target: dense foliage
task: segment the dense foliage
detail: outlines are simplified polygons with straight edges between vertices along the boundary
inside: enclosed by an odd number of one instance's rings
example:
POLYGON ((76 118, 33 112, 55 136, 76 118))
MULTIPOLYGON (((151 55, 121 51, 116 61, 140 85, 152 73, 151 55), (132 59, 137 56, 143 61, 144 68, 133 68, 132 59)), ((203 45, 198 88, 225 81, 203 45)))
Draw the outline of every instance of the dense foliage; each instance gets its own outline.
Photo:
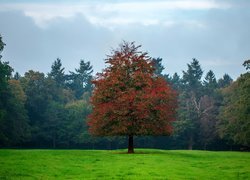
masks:
MULTIPOLYGON (((105 93, 117 104, 110 106, 102 106, 101 110, 106 111, 110 108, 114 109, 121 115, 126 112, 125 108, 134 112, 133 118, 138 119, 150 120, 149 125, 160 123, 158 130, 138 125, 130 130, 135 136, 136 147, 143 147, 177 149, 212 149, 220 150, 250 148, 250 119, 249 114, 250 110, 250 77, 249 72, 242 74, 234 83, 228 74, 217 80, 212 70, 205 74, 198 60, 194 58, 188 65, 182 76, 176 73, 172 76, 163 73, 162 58, 152 59, 153 64, 149 63, 140 63, 133 67, 129 63, 129 67, 136 69, 138 65, 145 67, 150 67, 145 75, 139 72, 134 73, 135 81, 129 82, 132 86, 123 86, 123 83, 129 80, 126 76, 125 71, 121 69, 116 69, 116 73, 112 75, 109 71, 118 67, 112 59, 118 55, 116 53, 106 59, 114 64, 103 73, 95 78, 95 87, 91 84, 93 70, 89 61, 80 60, 79 67, 72 72, 67 73, 64 68, 61 59, 57 59, 52 63, 51 70, 48 74, 31 70, 22 75, 17 73, 13 74, 13 68, 3 58, 0 54, 0 147, 47 148, 122 148, 126 147, 126 139, 122 137, 93 137, 88 133, 87 117, 92 113, 92 107, 89 101, 93 88, 101 88, 105 91, 94 91, 95 98, 93 102, 103 101, 102 97, 109 98, 100 93, 105 93), (173 134, 169 137, 153 137, 145 136, 155 132, 164 132, 168 133, 170 129, 164 127, 158 118, 167 117, 169 107, 160 107, 164 98, 175 97, 167 93, 165 97, 160 92, 172 92, 170 86, 178 93, 178 100, 177 118, 173 125, 173 134), (110 85, 118 84, 113 90, 102 85, 101 81, 105 76, 112 77, 107 80, 110 85), (155 108, 161 109, 161 115, 151 113, 155 108), (150 88, 146 88, 144 84, 150 84, 150 88), (151 106, 156 102, 161 102, 156 106, 151 106), (161 131, 161 129, 169 129, 166 131, 161 131), (169 84, 162 80, 163 77, 169 84), (146 93, 140 93, 144 89, 146 93), (155 75, 151 76, 152 70, 155 75), (115 101, 118 96, 122 97, 115 101)), ((116 133, 107 128, 102 129, 111 135, 126 134, 127 123, 124 128, 118 128, 116 133)), ((112 117, 115 123, 122 118, 108 114, 105 119, 110 122, 112 117)), ((4 50, 5 45, 0 35, 0 53, 4 50)), ((242 64, 249 70, 249 59, 242 64)), ((103 131, 98 130, 95 134, 104 135, 103 131)), ((148 55, 136 54, 146 57, 148 55)), ((171 116, 167 121, 171 121, 171 116)), ((172 102, 175 100, 168 99, 172 102)))
POLYGON ((175 121, 176 107, 176 94, 163 78, 154 73, 154 68, 153 61, 146 54, 139 51, 140 46, 136 47, 133 43, 127 43, 125 42, 120 45, 120 49, 114 51, 112 55, 107 58, 106 63, 110 65, 101 73, 97 77, 93 82, 95 86, 91 100, 93 107, 93 111, 90 117, 89 125, 91 133, 97 135, 124 135, 129 136, 130 147, 133 153, 133 136, 138 135, 169 135, 172 131, 171 122, 175 121))
POLYGON ((221 116, 220 120, 218 123, 219 131, 219 135, 223 138, 230 140, 237 144, 241 144, 246 146, 250 146, 250 74, 249 72, 242 75, 230 86, 226 88, 222 91, 224 98, 224 104, 220 114, 221 116))

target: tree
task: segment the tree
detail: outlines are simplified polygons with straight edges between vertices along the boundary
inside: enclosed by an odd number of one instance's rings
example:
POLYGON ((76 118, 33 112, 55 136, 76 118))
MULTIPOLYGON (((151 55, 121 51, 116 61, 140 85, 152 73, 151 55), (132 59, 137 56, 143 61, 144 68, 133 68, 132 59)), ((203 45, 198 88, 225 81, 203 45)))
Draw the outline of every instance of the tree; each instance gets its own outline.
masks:
MULTIPOLYGON (((28 120, 27 113, 24 106, 26 99, 26 97, 21 86, 19 81, 15 80, 11 80, 11 77, 13 69, 7 62, 2 62, 0 57, 0 146, 13 146, 17 145, 26 140, 27 140, 29 132, 28 120)), ((0 34, 0 53, 1 53, 5 45, 2 41, 2 38, 0 34)))
POLYGON ((185 71, 183 71, 183 81, 185 85, 185 88, 189 91, 191 91, 197 95, 202 85, 201 82, 201 78, 203 74, 203 70, 202 70, 198 60, 194 58, 193 57, 193 61, 189 64, 186 65, 188 65, 188 69, 185 73, 185 71))
POLYGON ((51 92, 52 88, 48 84, 45 77, 44 73, 37 72, 30 70, 30 71, 25 73, 24 78, 23 76, 20 80, 26 96, 27 98, 25 105, 26 110, 27 109, 31 127, 31 136, 32 134, 31 142, 34 146, 40 144, 42 147, 47 136, 47 131, 44 131, 44 126, 47 122, 45 114, 49 103, 52 99, 53 94, 51 92))
POLYGON ((218 123, 218 129, 220 137, 227 140, 232 141, 236 144, 244 145, 250 147, 250 72, 244 74, 233 83, 226 88, 222 89, 222 93, 224 97, 223 104, 220 114, 220 120, 218 123))
POLYGON ((1 60, 2 59, 1 52, 3 51, 5 44, 2 40, 2 38, 0 34, 0 101, 1 99, 0 104, 0 109, 1 107, 1 102, 3 102, 3 99, 6 98, 6 93, 8 93, 7 87, 8 85, 8 81, 11 77, 12 71, 13 73, 13 68, 11 66, 10 67, 8 62, 5 62, 1 60))
POLYGON ((183 86, 179 96, 178 121, 177 119, 176 124, 175 122, 176 131, 179 135, 182 134, 186 139, 187 137, 188 145, 188 149, 192 149, 195 141, 195 137, 197 137, 199 126, 199 122, 201 115, 201 100, 200 102, 202 95, 202 84, 201 79, 203 72, 201 68, 198 60, 194 59, 193 60, 189 65, 188 63, 188 67, 187 71, 183 71, 182 86, 183 86))
POLYGON ((153 65, 155 69, 155 72, 154 73, 158 76, 162 76, 162 71, 165 69, 162 64, 162 58, 161 58, 157 57, 159 58, 154 58, 152 59, 153 65))
POLYGON ((92 90, 92 82, 91 84, 92 77, 92 73, 93 71, 92 66, 91 66, 89 61, 85 62, 84 60, 81 60, 79 69, 75 69, 75 72, 70 72, 70 74, 68 77, 69 83, 69 87, 74 91, 75 95, 76 98, 79 99, 83 96, 84 92, 91 92, 92 90))
POLYGON ((66 131, 65 135, 64 140, 67 141, 66 143, 72 146, 79 146, 80 144, 84 144, 93 142, 93 139, 88 132, 87 122, 87 118, 88 116, 91 112, 91 106, 89 102, 83 100, 79 100, 67 104, 65 107, 67 123, 66 121, 66 131))
POLYGON ((11 79, 13 80, 9 80, 9 87, 11 96, 8 98, 8 102, 6 107, 7 111, 6 118, 7 122, 5 128, 6 132, 6 137, 8 137, 9 145, 19 145, 24 142, 28 141, 30 136, 30 129, 27 111, 25 108, 26 96, 21 86, 19 81, 17 80, 11 79))
POLYGON ((180 77, 177 73, 174 73, 172 77, 168 75, 165 75, 163 76, 165 80, 171 84, 174 89, 174 90, 179 91, 181 91, 182 87, 182 83, 183 83, 181 78, 180 77))
POLYGON ((57 86, 62 87, 64 86, 65 80, 64 68, 62 68, 62 66, 61 59, 57 58, 54 62, 51 67, 51 72, 49 73, 49 77, 50 77, 54 80, 56 81, 57 85, 57 86))
POLYGON ((93 82, 95 86, 91 100, 93 107, 93 111, 89 118, 88 124, 90 127, 90 132, 95 135, 107 135, 111 136, 120 135, 124 135, 128 136, 128 153, 134 153, 133 136, 140 135, 167 135, 171 134, 172 130, 171 122, 175 121, 176 101, 176 93, 162 77, 158 77, 154 72, 152 60, 147 54, 137 50, 142 46, 137 46, 133 43, 124 42, 119 49, 113 51, 111 55, 107 58, 106 63, 110 65, 101 73, 99 73, 93 82))
MULTIPOLYGON (((3 51, 4 47, 6 44, 2 41, 2 37, 0 33, 0 53, 3 51)), ((2 56, 0 54, 0 60, 2 56)))
POLYGON ((245 61, 244 60, 243 66, 247 69, 245 70, 249 70, 250 68, 250 59, 245 61))
MULTIPOLYGON (((11 76, 13 69, 10 67, 8 62, 3 62, 1 59, 2 58, 1 53, 0 56, 0 145, 4 144, 7 140, 8 138, 6 137, 5 130, 6 129, 5 127, 6 117, 8 113, 8 111, 6 107, 7 106, 9 97, 11 96, 10 91, 8 84, 8 82, 11 77, 11 76)), ((1 34, 0 37, 0 53, 4 50, 4 45, 5 45, 2 39, 1 34)))
POLYGON ((216 130, 216 123, 218 119, 218 107, 216 101, 213 96, 210 96, 206 95, 202 97, 200 101, 201 107, 201 113, 199 123, 199 140, 205 151, 207 149, 207 145, 213 141, 217 135, 216 130))
POLYGON ((204 84, 205 91, 207 95, 211 95, 217 87, 217 81, 214 74, 212 70, 209 70, 205 77, 204 84))
POLYGON ((11 76, 13 70, 12 67, 10 67, 8 62, 2 62, 0 58, 0 100, 1 98, 0 105, 1 108, 1 103, 3 107, 6 101, 6 99, 9 93, 8 86, 8 80, 10 80, 11 76))
POLYGON ((233 81, 233 80, 228 74, 224 74, 222 78, 218 80, 218 87, 220 88, 224 88, 230 85, 233 81))
POLYGON ((13 77, 13 79, 18 80, 22 79, 21 78, 21 75, 17 72, 16 72, 13 77))
POLYGON ((43 123, 41 127, 44 134, 44 140, 46 140, 51 146, 51 147, 55 148, 62 142, 64 138, 64 134, 66 134, 66 119, 66 112, 62 103, 57 102, 53 101, 49 101, 49 102, 44 115, 45 117, 45 123, 43 123))

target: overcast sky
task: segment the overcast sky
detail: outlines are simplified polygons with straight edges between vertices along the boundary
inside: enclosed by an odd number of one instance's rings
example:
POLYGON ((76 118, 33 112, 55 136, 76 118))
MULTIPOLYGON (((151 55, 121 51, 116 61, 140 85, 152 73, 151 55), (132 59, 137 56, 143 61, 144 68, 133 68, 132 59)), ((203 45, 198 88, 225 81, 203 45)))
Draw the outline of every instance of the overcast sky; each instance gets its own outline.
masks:
POLYGON ((187 63, 191 62, 193 58, 197 58, 200 62, 202 69, 206 72, 211 69, 215 72, 217 78, 222 77, 226 72, 234 79, 240 76, 245 70, 242 65, 243 61, 250 58, 250 0, 244 0, 150 0, 117 1, 113 0, 61 1, 0 0, 0 32, 6 45, 2 54, 4 61, 9 61, 11 66, 17 71, 22 74, 30 69, 47 73, 49 72, 52 63, 57 57, 61 58, 63 65, 66 69, 66 73, 73 70, 79 66, 80 59, 90 61, 96 73, 105 67, 104 60, 112 48, 116 48, 123 40, 128 41, 135 41, 137 45, 142 44, 142 50, 147 51, 151 57, 159 57, 163 58, 164 72, 172 75, 175 71, 182 76, 182 70, 187 70, 187 63))

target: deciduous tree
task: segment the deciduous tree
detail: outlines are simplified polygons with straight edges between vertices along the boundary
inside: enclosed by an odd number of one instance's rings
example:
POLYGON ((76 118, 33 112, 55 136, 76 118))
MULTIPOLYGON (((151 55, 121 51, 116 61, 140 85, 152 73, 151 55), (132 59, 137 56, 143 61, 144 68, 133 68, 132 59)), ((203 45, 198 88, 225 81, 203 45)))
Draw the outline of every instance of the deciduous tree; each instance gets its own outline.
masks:
MULTIPOLYGON (((0 54, 0 146, 13 146, 17 145, 28 139, 29 129, 27 113, 24 106, 26 99, 26 97, 20 84, 18 80, 11 80, 11 77, 13 69, 8 62, 2 62, 0 54)), ((1 53, 5 45, 2 41, 2 38, 0 34, 0 53, 1 53)))
POLYGON ((224 97, 223 106, 221 110, 220 116, 220 120, 218 123, 218 130, 221 137, 225 139, 233 141, 236 144, 244 145, 250 147, 250 72, 244 74, 228 87, 223 89, 222 92, 224 97))
POLYGON ((169 135, 172 131, 172 127, 171 123, 175 120, 175 116, 177 100, 175 91, 170 86, 162 77, 158 77, 154 72, 152 60, 147 54, 139 51, 140 46, 135 46, 135 44, 124 42, 119 49, 113 51, 111 55, 107 58, 106 63, 110 65, 101 73, 99 73, 93 82, 95 86, 91 102, 93 106, 93 111, 89 118, 90 132, 95 135, 106 135, 110 136, 119 135, 127 135, 129 140, 128 149, 128 153, 133 153, 133 136, 140 135, 169 135))

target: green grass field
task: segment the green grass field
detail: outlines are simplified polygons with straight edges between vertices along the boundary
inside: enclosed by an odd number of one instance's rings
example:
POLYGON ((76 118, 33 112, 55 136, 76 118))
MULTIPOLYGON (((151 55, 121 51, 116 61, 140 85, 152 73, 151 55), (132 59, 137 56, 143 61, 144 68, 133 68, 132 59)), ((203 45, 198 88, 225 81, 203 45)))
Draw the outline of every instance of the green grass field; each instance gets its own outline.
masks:
POLYGON ((136 149, 136 154, 125 154, 126 150, 116 150, 112 151, 100 150, 0 150, 0 179, 172 179, 245 179, 250 179, 250 153, 246 152, 222 152, 200 151, 168 150, 162 150, 136 149))

